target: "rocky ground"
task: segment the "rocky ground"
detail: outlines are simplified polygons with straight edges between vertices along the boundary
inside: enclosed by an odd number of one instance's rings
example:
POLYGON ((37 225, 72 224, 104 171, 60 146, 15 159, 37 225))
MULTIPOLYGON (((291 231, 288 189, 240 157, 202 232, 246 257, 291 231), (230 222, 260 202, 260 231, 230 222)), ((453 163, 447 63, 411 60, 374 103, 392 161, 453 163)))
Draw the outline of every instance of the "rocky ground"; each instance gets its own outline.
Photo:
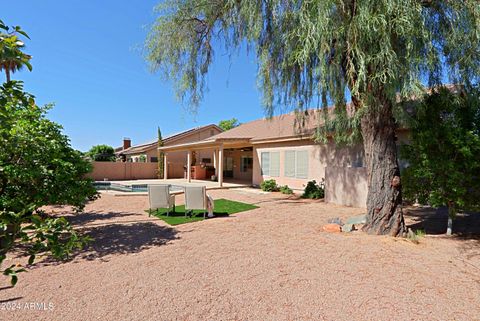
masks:
MULTIPOLYGON (((68 208, 52 208, 59 215, 67 215, 76 228, 96 238, 91 248, 77 254, 68 262, 43 262, 22 275, 16 287, 10 289, 6 278, 0 280, 0 320, 7 320, 480 320, 480 241, 473 236, 449 237, 430 235, 420 238, 418 245, 408 240, 366 235, 362 232, 344 233, 326 233, 322 227, 333 218, 345 219, 365 212, 361 209, 336 206, 318 201, 302 200, 277 193, 263 194, 254 191, 238 189, 211 191, 213 198, 224 198, 257 204, 260 208, 228 217, 170 227, 160 220, 148 217, 144 211, 148 207, 147 196, 113 196, 107 194, 87 207, 84 214, 72 215, 68 208)), ((421 211, 409 213, 408 224, 425 228, 427 215, 421 211)), ((7 263, 25 260, 12 256, 7 263)))

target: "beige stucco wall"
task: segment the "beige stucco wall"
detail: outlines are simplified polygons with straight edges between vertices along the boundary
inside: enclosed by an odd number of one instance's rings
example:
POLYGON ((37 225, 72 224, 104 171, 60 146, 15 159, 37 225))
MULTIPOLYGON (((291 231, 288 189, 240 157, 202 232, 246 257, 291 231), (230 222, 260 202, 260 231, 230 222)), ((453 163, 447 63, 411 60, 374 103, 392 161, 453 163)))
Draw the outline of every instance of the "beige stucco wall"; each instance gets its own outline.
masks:
POLYGON ((157 163, 142 163, 120 162, 93 162, 93 171, 87 176, 95 180, 99 180, 103 181, 104 179, 111 180, 121 180, 142 179, 157 178, 157 163))
POLYGON ((325 178, 326 192, 326 200, 333 203, 350 206, 356 206, 365 207, 366 197, 366 179, 362 176, 365 171, 363 167, 363 149, 361 145, 357 145, 348 147, 341 147, 330 141, 326 144, 317 144, 309 139, 304 141, 297 141, 278 143, 255 145, 253 154, 254 158, 253 165, 253 174, 252 181, 253 185, 260 185, 264 180, 271 179, 275 179, 278 185, 286 185, 295 190, 300 191, 304 189, 308 181, 315 180, 320 183, 325 178), (285 150, 307 151, 309 156, 308 161, 308 179, 303 179, 293 178, 284 176, 285 150), (280 152, 280 175, 276 177, 261 175, 261 152, 280 152))
MULTIPOLYGON (((279 185, 287 185, 292 188, 298 190, 303 190, 309 180, 315 180, 318 182, 325 178, 325 198, 327 202, 349 206, 366 207, 366 202, 368 190, 366 169, 364 167, 364 153, 362 144, 342 147, 337 145, 331 140, 326 144, 316 144, 312 141, 297 141, 278 143, 263 144, 254 146, 253 176, 252 181, 253 185, 260 185, 263 180, 270 179, 275 179, 279 185), (284 165, 285 159, 284 150, 307 150, 309 154, 309 170, 307 179, 300 179, 284 177, 284 165), (262 152, 280 152, 280 173, 279 177, 262 176, 260 161, 262 152)), ((408 142, 409 138, 407 131, 397 132, 398 144, 408 142)))
POLYGON ((325 169, 329 166, 361 166, 363 158, 363 150, 360 146, 340 148, 332 142, 325 144, 317 144, 310 140, 298 141, 255 145, 254 149, 253 176, 252 180, 254 185, 260 185, 263 180, 270 179, 275 179, 279 185, 287 185, 294 189, 303 190, 309 180, 315 180, 318 182, 325 178, 325 169), (285 157, 284 152, 288 150, 303 151, 307 151, 309 156, 308 165, 309 167, 307 179, 299 179, 284 176, 284 169, 285 157), (262 152, 280 152, 280 176, 274 177, 261 175, 261 168, 260 161, 262 152))
POLYGON ((325 201, 328 202, 348 206, 361 207, 366 208, 366 203, 368 191, 366 168, 362 167, 360 168, 333 166, 326 167, 325 178, 325 201))
POLYGON ((320 151, 321 147, 310 141, 305 141, 301 142, 293 142, 257 145, 254 147, 254 151, 252 185, 260 185, 264 180, 273 179, 280 185, 287 185, 294 189, 303 190, 309 180, 315 180, 320 181, 324 176, 325 165, 322 161, 320 157, 322 153, 320 151), (308 151, 309 158, 308 163, 309 167, 308 174, 308 179, 299 179, 284 176, 284 169, 285 157, 284 152, 288 150, 308 151), (261 170, 261 152, 280 152, 280 173, 278 177, 262 175, 261 170))

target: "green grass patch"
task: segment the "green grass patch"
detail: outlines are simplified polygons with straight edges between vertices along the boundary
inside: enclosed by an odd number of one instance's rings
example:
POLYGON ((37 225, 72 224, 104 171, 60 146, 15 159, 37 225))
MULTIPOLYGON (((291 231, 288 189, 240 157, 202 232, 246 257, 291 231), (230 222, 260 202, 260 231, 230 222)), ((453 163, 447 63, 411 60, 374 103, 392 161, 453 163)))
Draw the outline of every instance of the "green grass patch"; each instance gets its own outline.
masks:
MULTIPOLYGON (((176 225, 193 222, 199 221, 203 220, 203 211, 199 210, 194 210, 192 216, 185 217, 185 205, 180 205, 176 206, 174 214, 171 211, 168 217, 166 213, 166 209, 157 209, 150 214, 164 221, 170 225, 176 225)), ((214 213, 215 217, 223 217, 228 216, 235 213, 246 211, 258 208, 257 206, 250 204, 234 201, 223 199, 214 200, 214 213)))

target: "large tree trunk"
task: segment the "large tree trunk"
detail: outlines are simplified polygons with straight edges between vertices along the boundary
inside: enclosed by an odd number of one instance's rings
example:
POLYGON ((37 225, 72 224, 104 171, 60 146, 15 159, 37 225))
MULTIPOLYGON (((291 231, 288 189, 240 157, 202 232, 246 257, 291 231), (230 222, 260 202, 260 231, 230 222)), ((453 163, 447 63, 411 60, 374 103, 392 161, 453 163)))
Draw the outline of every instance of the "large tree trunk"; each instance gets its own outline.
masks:
POLYGON ((10 82, 11 78, 10 80, 10 69, 9 71, 8 66, 5 70, 6 76, 6 82, 10 82))
POLYGON ((395 131, 395 123, 393 117, 391 104, 387 100, 383 100, 380 106, 374 110, 367 112, 363 117, 361 123, 366 165, 368 176, 367 217, 363 230, 371 234, 401 236, 406 232, 402 210, 402 200, 400 174, 397 158, 395 131))

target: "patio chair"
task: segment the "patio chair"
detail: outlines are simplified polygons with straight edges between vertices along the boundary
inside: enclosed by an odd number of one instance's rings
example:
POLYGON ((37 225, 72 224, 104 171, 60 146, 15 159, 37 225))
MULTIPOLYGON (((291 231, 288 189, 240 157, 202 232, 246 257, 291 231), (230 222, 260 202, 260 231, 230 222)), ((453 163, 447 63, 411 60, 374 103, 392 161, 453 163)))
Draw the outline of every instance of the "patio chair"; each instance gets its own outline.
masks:
POLYGON ((151 211, 161 208, 167 208, 167 216, 169 216, 170 210, 173 206, 173 212, 175 212, 175 194, 170 194, 169 189, 170 191, 170 185, 148 185, 149 207, 150 205, 149 216, 151 215, 151 211))
POLYGON ((187 214, 187 211, 196 210, 203 210, 203 216, 205 219, 207 208, 207 203, 206 186, 185 186, 185 218, 187 214))

